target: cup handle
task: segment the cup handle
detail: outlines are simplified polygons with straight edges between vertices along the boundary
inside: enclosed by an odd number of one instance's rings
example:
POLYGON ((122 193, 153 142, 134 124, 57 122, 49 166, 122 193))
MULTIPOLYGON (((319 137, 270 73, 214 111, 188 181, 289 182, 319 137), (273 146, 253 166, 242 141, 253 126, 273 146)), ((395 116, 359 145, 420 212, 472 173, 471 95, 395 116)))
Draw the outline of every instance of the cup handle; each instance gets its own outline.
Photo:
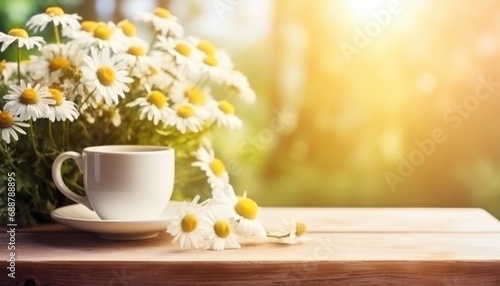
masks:
POLYGON ((69 189, 64 182, 62 178, 61 172, 61 168, 63 163, 66 159, 73 159, 77 164, 79 169, 83 174, 82 167, 82 158, 81 154, 72 151, 68 151, 60 154, 55 160, 52 166, 52 174, 53 180, 57 188, 66 196, 72 200, 78 203, 82 204, 88 208, 93 211, 94 210, 90 202, 87 197, 85 197, 78 195, 69 189))

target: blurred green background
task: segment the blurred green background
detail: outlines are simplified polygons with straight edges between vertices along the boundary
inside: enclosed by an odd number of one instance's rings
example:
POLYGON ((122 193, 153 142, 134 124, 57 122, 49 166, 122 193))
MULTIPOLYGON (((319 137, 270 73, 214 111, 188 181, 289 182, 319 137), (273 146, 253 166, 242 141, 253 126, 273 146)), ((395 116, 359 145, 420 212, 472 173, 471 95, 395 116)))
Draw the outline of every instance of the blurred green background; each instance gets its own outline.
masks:
POLYGON ((217 154, 226 162, 237 192, 246 191, 263 206, 407 206, 430 207, 481 207, 500 218, 500 2, 495 0, 457 1, 327 0, 175 0, 165 1, 143 0, 16 0, 3 2, 0 6, 0 27, 3 32, 23 24, 30 16, 54 5, 60 6, 68 13, 76 12, 88 20, 119 21, 141 11, 152 11, 157 5, 170 9, 189 34, 209 39, 229 52, 240 71, 247 75, 258 96, 257 104, 251 106, 237 106, 237 112, 244 121, 244 128, 236 132, 221 131, 214 135, 217 154))

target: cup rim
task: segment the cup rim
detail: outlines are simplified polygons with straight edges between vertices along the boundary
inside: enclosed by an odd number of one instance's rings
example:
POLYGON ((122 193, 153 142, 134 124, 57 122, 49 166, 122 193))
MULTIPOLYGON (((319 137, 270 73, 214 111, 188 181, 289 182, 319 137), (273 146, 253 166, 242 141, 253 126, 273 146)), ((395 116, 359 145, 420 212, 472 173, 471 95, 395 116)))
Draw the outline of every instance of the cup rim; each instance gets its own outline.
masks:
POLYGON ((164 146, 150 145, 101 145, 97 146, 92 146, 84 148, 82 152, 91 153, 96 153, 117 154, 142 154, 155 153, 169 151, 173 151, 173 148, 164 146))

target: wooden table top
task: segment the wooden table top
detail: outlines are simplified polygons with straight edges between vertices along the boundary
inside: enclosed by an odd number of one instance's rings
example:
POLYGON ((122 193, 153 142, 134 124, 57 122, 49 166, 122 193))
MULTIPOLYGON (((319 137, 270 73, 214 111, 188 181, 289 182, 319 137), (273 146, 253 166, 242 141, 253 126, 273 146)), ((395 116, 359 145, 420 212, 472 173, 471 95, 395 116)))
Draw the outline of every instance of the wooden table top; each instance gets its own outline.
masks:
MULTIPOLYGON (((220 251, 202 250, 181 251, 176 245, 171 244, 171 237, 165 233, 151 239, 136 241, 112 241, 103 239, 94 234, 73 230, 57 224, 27 229, 18 229, 16 233, 16 279, 11 279, 5 272, 0 279, 0 285, 108 285, 144 285, 213 283, 242 284, 310 284, 403 285, 500 285, 500 222, 484 210, 467 208, 263 208, 261 219, 267 227, 275 225, 283 218, 295 217, 308 225, 307 241, 301 244, 287 245, 271 242, 244 242, 241 249, 220 251)), ((4 264, 9 255, 6 245, 2 243, 1 255, 4 264)))

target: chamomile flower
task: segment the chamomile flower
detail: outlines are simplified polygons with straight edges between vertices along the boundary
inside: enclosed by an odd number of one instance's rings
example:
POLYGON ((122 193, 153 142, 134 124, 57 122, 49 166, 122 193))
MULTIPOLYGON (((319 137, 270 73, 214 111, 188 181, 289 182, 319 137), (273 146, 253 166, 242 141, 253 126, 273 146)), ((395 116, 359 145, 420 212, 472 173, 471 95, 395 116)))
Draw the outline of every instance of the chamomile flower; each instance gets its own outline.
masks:
POLYGON ((236 249, 241 247, 237 240, 238 236, 233 232, 234 222, 221 215, 215 208, 210 208, 206 213, 203 219, 209 227, 208 229, 207 237, 208 243, 207 247, 216 250, 232 249, 236 249))
POLYGON ((79 20, 82 18, 76 14, 65 14, 63 10, 59 7, 48 7, 45 11, 45 13, 38 14, 31 17, 28 21, 26 25, 29 29, 33 29, 35 33, 41 31, 45 29, 48 23, 53 22, 55 26, 61 26, 63 29, 68 28, 75 30, 79 29, 80 25, 79 20))
POLYGON ((113 52, 117 52, 122 49, 126 41, 122 34, 119 30, 114 23, 110 22, 106 23, 99 22, 95 27, 89 27, 92 32, 84 33, 80 33, 79 37, 74 39, 82 45, 88 47, 98 47, 99 49, 110 48, 113 52))
POLYGON ((239 235, 248 237, 252 237, 260 239, 266 238, 266 232, 261 222, 258 220, 259 216, 260 208, 255 201, 247 197, 246 191, 242 197, 237 197, 234 192, 234 190, 231 185, 227 184, 222 188, 217 188, 213 189, 212 194, 213 195, 212 204, 220 210, 222 215, 234 220, 237 224, 234 231, 239 235))
POLYGON ((183 134, 188 131, 196 133, 202 129, 206 119, 208 118, 209 113, 205 110, 188 103, 183 103, 174 107, 174 112, 169 116, 165 122, 166 125, 174 126, 183 134))
POLYGON ((124 46, 124 50, 116 55, 119 61, 123 61, 127 68, 133 67, 134 75, 139 78, 148 72, 150 68, 156 66, 153 59, 148 55, 148 47, 147 43, 131 42, 128 46, 124 46))
POLYGON ((288 220, 282 220, 283 224, 279 231, 280 235, 270 237, 277 237, 279 240, 289 244, 293 244, 303 242, 303 237, 307 232, 307 226, 305 223, 296 221, 295 218, 292 218, 288 220))
POLYGON ((153 122, 156 125, 161 121, 165 123, 169 116, 175 112, 168 106, 168 97, 162 92, 158 90, 153 90, 148 86, 146 86, 147 93, 146 97, 141 97, 127 104, 127 108, 128 107, 140 106, 140 114, 139 119, 142 120, 147 117, 148 120, 153 122))
POLYGON ((149 45, 146 41, 141 38, 137 36, 137 29, 135 25, 130 21, 128 19, 124 19, 117 24, 117 26, 122 35, 125 40, 125 42, 132 43, 137 45, 144 46, 149 45))
POLYGON ((103 99, 108 104, 115 104, 119 102, 119 97, 123 98, 125 97, 124 92, 128 92, 130 90, 127 84, 133 82, 133 79, 127 76, 127 71, 122 68, 122 64, 118 63, 118 59, 116 56, 110 57, 110 53, 109 49, 105 48, 99 51, 95 48, 91 48, 91 56, 85 56, 84 59, 85 64, 82 68, 83 75, 81 80, 89 90, 93 92, 98 103, 103 99))
POLYGON ((201 69, 200 62, 203 56, 202 53, 193 46, 187 41, 181 39, 167 38, 163 36, 159 35, 158 37, 158 41, 155 45, 155 47, 165 51, 174 57, 175 62, 179 67, 181 69, 186 68, 188 72, 195 73, 200 73, 204 70, 201 69))
POLYGON ((62 92, 58 89, 50 88, 49 90, 55 103, 48 106, 50 110, 49 116, 49 120, 53 122, 56 121, 63 121, 67 120, 72 121, 76 119, 79 115, 76 104, 74 102, 66 100, 62 92))
POLYGON ((20 118, 14 116, 8 111, 0 111, 0 123, 1 137, 5 142, 9 144, 12 137, 16 142, 18 139, 17 133, 25 135, 27 133, 20 127, 28 128, 29 124, 21 122, 20 118))
POLYGON ((49 104, 54 104, 56 101, 52 99, 52 96, 47 87, 41 87, 39 83, 32 87, 31 83, 26 84, 22 79, 19 85, 11 85, 9 93, 2 98, 8 100, 3 109, 9 111, 12 115, 17 116, 23 121, 32 119, 34 121, 39 118, 46 118, 50 115, 49 104))
POLYGON ((201 107, 207 106, 211 104, 214 100, 210 93, 210 88, 204 88, 202 89, 188 81, 176 81, 173 85, 170 91, 170 96, 173 102, 178 103, 186 101, 196 106, 201 107))
POLYGON ((224 188, 229 182, 229 175, 224 164, 220 159, 216 158, 213 149, 209 146, 199 148, 195 154, 197 161, 192 163, 192 166, 198 167, 206 173, 208 182, 212 188, 224 188))
POLYGON ((147 23, 152 23, 155 30, 161 35, 165 36, 178 37, 182 36, 183 32, 183 27, 177 22, 177 18, 171 14, 169 10, 163 8, 157 7, 153 13, 139 13, 136 17, 136 19, 147 23))
POLYGON ((219 127, 220 126, 224 126, 230 129, 238 129, 242 127, 242 122, 239 118, 234 115, 235 108, 232 104, 225 100, 222 100, 212 105, 210 109, 213 116, 219 127))
POLYGON ((29 50, 33 49, 36 46, 39 50, 41 47, 41 45, 45 43, 44 37, 36 36, 30 37, 25 29, 15 28, 10 30, 7 34, 0 32, 0 43, 3 43, 0 49, 0 52, 4 52, 7 47, 13 43, 17 41, 18 48, 25 47, 29 50))
POLYGON ((35 78, 41 79, 56 73, 57 78, 65 68, 71 67, 75 68, 81 66, 86 52, 80 45, 73 41, 69 42, 64 44, 48 44, 42 47, 41 51, 41 55, 37 58, 29 65, 29 69, 35 78))
POLYGON ((237 71, 232 71, 229 76, 227 76, 224 82, 230 88, 239 94, 240 97, 247 103, 254 103, 256 99, 256 95, 252 88, 251 88, 247 78, 241 73, 237 71))
POLYGON ((205 54, 201 61, 202 63, 201 68, 202 72, 208 74, 210 78, 219 83, 223 82, 229 79, 233 66, 233 64, 229 56, 226 52, 221 51, 217 51, 214 55, 209 54, 205 54))
POLYGON ((92 36, 96 28, 100 25, 105 25, 105 23, 103 22, 99 22, 87 20, 80 22, 80 26, 79 29, 63 28, 62 31, 63 36, 64 36, 71 39, 79 39, 83 37, 85 37, 92 36))
POLYGON ((167 233, 171 234, 174 237, 172 243, 179 242, 181 249, 186 249, 199 248, 205 245, 203 235, 208 230, 207 225, 202 219, 205 205, 201 204, 197 204, 200 198, 197 194, 191 203, 184 203, 178 214, 169 219, 170 224, 167 227, 167 233))
POLYGON ((218 52, 218 48, 210 41, 205 39, 201 39, 196 37, 191 36, 187 38, 188 41, 199 50, 203 52, 206 55, 214 55, 218 52))

